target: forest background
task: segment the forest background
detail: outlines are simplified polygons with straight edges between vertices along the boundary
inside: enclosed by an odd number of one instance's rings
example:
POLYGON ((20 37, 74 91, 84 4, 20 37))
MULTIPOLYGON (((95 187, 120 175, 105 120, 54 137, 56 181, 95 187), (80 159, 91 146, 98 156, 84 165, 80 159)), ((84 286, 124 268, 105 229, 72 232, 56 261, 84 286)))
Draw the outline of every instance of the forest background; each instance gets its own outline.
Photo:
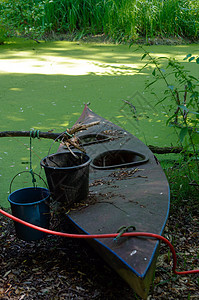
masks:
POLYGON ((88 35, 105 35, 114 41, 121 42, 135 41, 142 37, 146 39, 157 37, 170 37, 187 38, 192 41, 198 40, 199 24, 199 2, 196 0, 41 0, 18 0, 14 1, 10 0, 0 0, 0 36, 2 40, 8 36, 22 34, 32 38, 46 38, 55 34, 66 34, 73 38, 78 39, 88 35))

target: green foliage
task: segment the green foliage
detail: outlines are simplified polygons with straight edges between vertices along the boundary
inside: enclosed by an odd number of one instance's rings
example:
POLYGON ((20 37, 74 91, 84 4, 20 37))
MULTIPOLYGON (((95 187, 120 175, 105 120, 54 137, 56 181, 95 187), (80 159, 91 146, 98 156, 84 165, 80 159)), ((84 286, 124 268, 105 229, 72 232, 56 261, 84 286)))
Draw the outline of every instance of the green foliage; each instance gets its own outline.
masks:
POLYGON ((51 24, 45 23, 46 5, 50 5, 51 1, 49 0, 36 1, 32 0, 16 0, 14 1, 6 0, 1 2, 1 6, 0 6, 2 18, 2 22, 6 25, 11 35, 12 34, 18 34, 22 33, 28 36, 33 38, 40 37, 44 34, 44 32, 50 28, 51 24))
POLYGON ((106 7, 105 14, 106 18, 103 21, 103 26, 105 34, 106 34, 110 36, 119 41, 125 41, 129 39, 134 39, 137 37, 136 20, 135 10, 136 0, 128 1, 129 0, 124 0, 120 1, 116 0, 117 1, 108 1, 109 8, 106 7))
POLYGON ((80 36, 87 34, 105 34, 119 41, 126 41, 135 39, 139 36, 144 36, 147 38, 157 36, 184 36, 197 39, 199 30, 199 0, 106 0, 16 0, 0 0, 0 9, 4 24, 8 26, 11 33, 24 33, 31 36, 41 37, 42 35, 52 31, 60 33, 81 33, 80 36))
POLYGON ((3 44, 6 40, 7 36, 7 32, 6 28, 2 22, 1 21, 0 19, 0 44, 3 44))
POLYGON ((63 32, 69 31, 70 32, 78 32, 76 31, 84 32, 84 34, 100 34, 104 33, 116 39, 120 40, 125 40, 136 35, 135 30, 135 24, 133 16, 133 6, 136 1, 122 0, 78 0, 74 1, 70 0, 53 0, 54 10, 53 8, 54 18, 52 13, 51 16, 51 20, 53 24, 52 28, 56 31, 63 32))
POLYGON ((181 161, 180 164, 175 164, 171 167, 164 168, 169 182, 171 193, 171 197, 172 201, 171 206, 171 213, 176 211, 176 207, 185 206, 186 204, 187 209, 190 214, 195 213, 199 210, 198 191, 199 186, 198 188, 196 181, 191 180, 198 174, 198 172, 197 167, 193 161, 187 169, 187 162, 185 161, 181 161))
MULTIPOLYGON (((146 90, 149 90, 157 98, 157 104, 162 104, 167 113, 168 118, 167 121, 167 125, 173 126, 178 136, 178 141, 183 149, 182 155, 190 174, 190 180, 194 180, 199 181, 199 93, 198 89, 199 85, 199 78, 197 78, 191 74, 185 69, 184 65, 173 58, 161 57, 157 58, 153 56, 142 47, 144 53, 141 60, 147 59, 147 62, 143 68, 149 67, 153 69, 151 78, 147 81, 146 90), (160 84, 160 82, 163 82, 165 87, 161 95, 157 95, 156 90, 156 84, 160 84), (196 165, 197 172, 190 172, 192 164, 196 165), (166 66, 164 69, 162 64, 166 62, 166 66), (166 103, 170 103, 168 105, 164 104, 166 99, 166 103)), ((198 58, 188 54, 184 60, 188 59, 190 63, 198 63, 198 58)))

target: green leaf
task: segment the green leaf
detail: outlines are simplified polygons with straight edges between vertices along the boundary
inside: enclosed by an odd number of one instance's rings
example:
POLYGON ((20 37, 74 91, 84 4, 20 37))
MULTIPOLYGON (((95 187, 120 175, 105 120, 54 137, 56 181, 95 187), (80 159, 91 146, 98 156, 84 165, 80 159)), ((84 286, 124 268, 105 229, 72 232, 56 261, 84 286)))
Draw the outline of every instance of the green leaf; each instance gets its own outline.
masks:
POLYGON ((155 80, 146 85, 145 89, 146 89, 150 86, 156 82, 157 82, 156 78, 155 80))
POLYGON ((168 95, 169 94, 170 96, 170 90, 166 90, 162 93, 164 93, 164 95, 168 95))
POLYGON ((195 92, 191 94, 193 95, 190 96, 190 98, 198 98, 199 94, 197 91, 193 91, 195 92))
POLYGON ((167 96, 158 101, 155 105, 156 106, 164 101, 167 97, 167 96))
POLYGON ((165 59, 169 60, 168 57, 164 56, 163 57, 159 57, 156 59, 165 59))
POLYGON ((195 58, 193 55, 189 60, 189 62, 193 61, 195 58))
MULTIPOLYGON (((130 49, 133 44, 134 46, 134 43, 132 41, 129 46, 130 49)), ((135 51, 139 50, 137 49, 133 50, 135 51)))
POLYGON ((199 143, 199 134, 195 133, 192 135, 192 140, 195 145, 198 145, 199 143))
POLYGON ((168 88, 173 91, 174 90, 174 86, 173 85, 169 85, 168 88))
POLYGON ((190 113, 196 115, 198 118, 199 114, 199 113, 194 111, 190 111, 190 113))
POLYGON ((199 56, 196 60, 196 63, 199 64, 199 56))
POLYGON ((185 127, 181 129, 179 136, 180 142, 184 142, 183 141, 188 132, 188 127, 185 127))
POLYGON ((147 53, 146 53, 142 56, 141 60, 142 60, 146 57, 147 53))
POLYGON ((182 60, 185 60, 191 57, 192 55, 193 54, 189 54, 182 60))
POLYGON ((148 64, 147 62, 139 71, 139 74, 148 64))
POLYGON ((191 79, 193 79, 197 81, 199 80, 195 77, 191 75, 189 75, 187 76, 191 79))
MULTIPOLYGON (((176 115, 175 114, 173 115, 167 119, 166 124, 167 126, 170 122, 176 115)), ((175 125, 174 126, 175 128, 175 125)))
POLYGON ((187 84, 189 89, 193 88, 192 87, 192 82, 190 81, 189 80, 187 84))
POLYGON ((155 68, 152 73, 153 76, 155 76, 156 72, 156 68, 155 68))
POLYGON ((183 109, 183 110, 188 112, 189 110, 186 106, 182 105, 178 105, 179 108, 183 109))

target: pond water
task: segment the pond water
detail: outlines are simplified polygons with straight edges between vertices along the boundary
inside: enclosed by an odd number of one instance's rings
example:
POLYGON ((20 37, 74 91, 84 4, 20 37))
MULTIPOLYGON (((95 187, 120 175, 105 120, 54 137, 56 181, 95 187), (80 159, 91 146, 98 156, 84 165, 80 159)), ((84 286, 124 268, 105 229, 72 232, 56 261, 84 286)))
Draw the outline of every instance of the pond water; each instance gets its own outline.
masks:
MULTIPOLYGON (((131 132, 147 144, 163 146, 176 145, 176 135, 172 128, 166 127, 166 121, 165 110, 163 106, 155 106, 156 102, 153 96, 144 91, 145 81, 153 69, 139 71, 146 61, 141 61, 142 50, 134 51, 139 47, 135 45, 130 48, 126 45, 87 44, 79 42, 44 42, 38 43, 21 39, 9 41, 6 45, 0 45, 0 96, 1 100, 0 113, 0 125, 1 131, 12 130, 25 130, 38 129, 42 131, 54 130, 56 132, 61 132, 72 126, 82 112, 85 103, 90 103, 90 107, 93 111, 131 132), (130 101, 136 108, 138 119, 134 118, 129 106, 124 101, 130 101)), ((10 184, 13 177, 18 173, 29 169, 29 138, 0 138, 0 206, 9 207, 7 199, 10 189, 10 184)), ((144 48, 158 56, 176 57, 181 62, 188 53, 197 54, 199 45, 165 46, 144 46, 144 48)), ((34 139, 33 144, 32 162, 34 171, 40 173, 40 160, 47 154, 52 142, 51 140, 40 140, 34 139)), ((31 185, 31 177, 29 173, 23 173, 16 177, 12 185, 11 190, 31 185)), ((197 64, 183 62, 193 75, 197 75, 197 64)), ((161 94, 163 90, 163 85, 159 83, 157 90, 161 94)), ((51 153, 56 151, 57 145, 52 146, 51 153)))

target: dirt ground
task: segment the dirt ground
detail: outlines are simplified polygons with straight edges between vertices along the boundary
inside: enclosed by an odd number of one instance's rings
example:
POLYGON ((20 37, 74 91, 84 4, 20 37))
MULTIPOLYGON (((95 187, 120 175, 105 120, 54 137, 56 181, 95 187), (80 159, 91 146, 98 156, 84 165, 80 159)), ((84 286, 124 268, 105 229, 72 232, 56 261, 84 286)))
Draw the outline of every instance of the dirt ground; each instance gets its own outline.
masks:
MULTIPOLYGON (((20 240, 16 237, 13 222, 5 217, 1 215, 0 220, 0 299, 4 300, 9 299, 17 300, 48 299, 100 299, 107 300, 112 299, 119 300, 140 299, 128 285, 90 248, 85 241, 62 238, 63 237, 48 236, 43 240, 31 242, 27 242, 20 240)), ((196 269, 199 265, 198 238, 199 237, 198 224, 199 220, 197 214, 191 217, 186 206, 170 216, 166 227, 164 236, 168 238, 174 245, 177 253, 178 260, 177 271, 192 269, 196 269)), ((199 299, 199 278, 197 274, 193 275, 175 276, 172 273, 172 256, 166 245, 161 244, 160 251, 155 276, 148 299, 199 299)), ((51 229, 71 232, 72 229, 62 221, 53 219, 51 222, 51 229)))

